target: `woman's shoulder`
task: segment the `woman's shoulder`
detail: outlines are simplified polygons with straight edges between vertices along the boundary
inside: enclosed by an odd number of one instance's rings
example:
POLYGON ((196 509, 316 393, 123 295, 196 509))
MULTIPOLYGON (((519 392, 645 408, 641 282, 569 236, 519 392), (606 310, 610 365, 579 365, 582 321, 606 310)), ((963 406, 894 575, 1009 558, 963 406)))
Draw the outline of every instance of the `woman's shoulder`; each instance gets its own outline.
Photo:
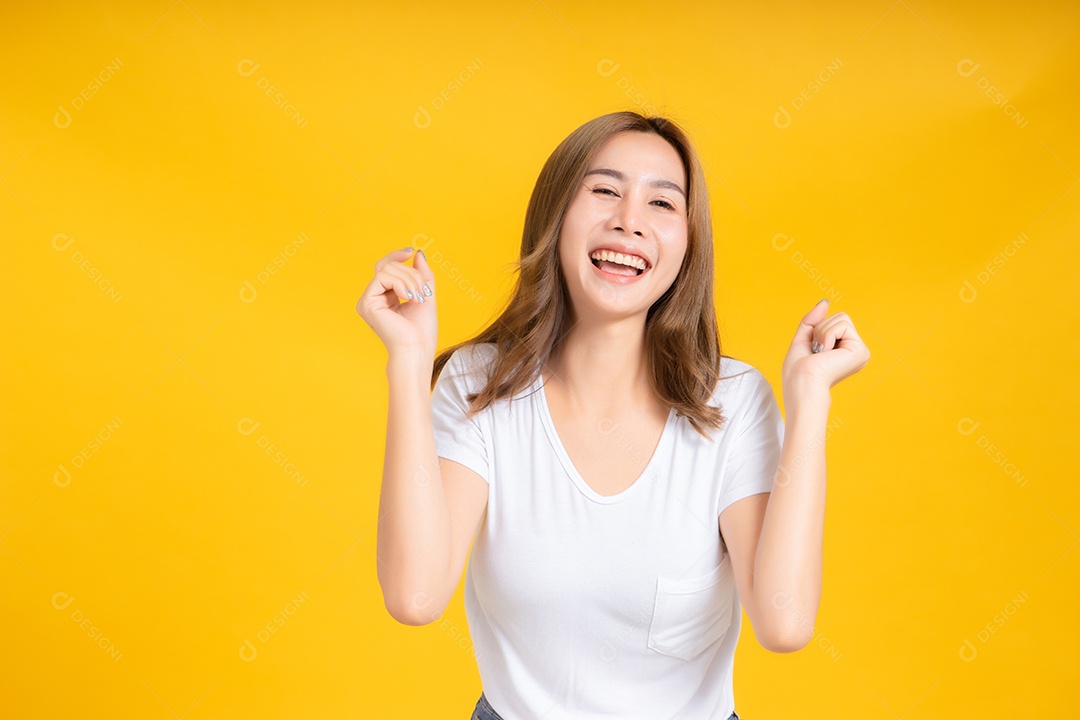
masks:
POLYGON ((472 343, 457 349, 448 360, 447 367, 453 366, 460 373, 468 373, 485 372, 495 357, 497 352, 495 343, 487 342, 483 343, 472 343))
POLYGON ((489 369, 496 356, 496 347, 494 343, 471 343, 455 350, 448 359, 440 374, 461 384, 470 392, 478 392, 486 382, 489 374, 489 369))
POLYGON ((756 366, 748 362, 729 356, 723 356, 721 362, 721 371, 713 397, 713 402, 721 406, 725 404, 737 404, 754 396, 765 387, 772 388, 767 378, 756 366))

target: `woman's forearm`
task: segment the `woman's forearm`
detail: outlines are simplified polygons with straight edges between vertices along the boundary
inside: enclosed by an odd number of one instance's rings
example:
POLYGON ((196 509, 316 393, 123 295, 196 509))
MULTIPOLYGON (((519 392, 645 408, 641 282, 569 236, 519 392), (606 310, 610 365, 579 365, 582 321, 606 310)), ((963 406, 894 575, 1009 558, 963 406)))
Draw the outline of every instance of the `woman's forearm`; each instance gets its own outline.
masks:
POLYGON ((811 639, 822 590, 822 565, 826 480, 825 439, 831 398, 828 390, 815 387, 785 391, 786 416, 784 438, 777 472, 767 506, 754 563, 754 597, 778 645, 792 651, 804 647, 811 639))
POLYGON ((377 542, 378 576, 387 608, 398 621, 420 625, 433 619, 419 615, 428 602, 416 603, 415 598, 441 596, 450 561, 451 541, 451 521, 438 465, 431 412, 430 385, 433 363, 431 358, 407 355, 390 358, 386 369, 389 386, 389 405, 384 469, 380 498, 377 542))

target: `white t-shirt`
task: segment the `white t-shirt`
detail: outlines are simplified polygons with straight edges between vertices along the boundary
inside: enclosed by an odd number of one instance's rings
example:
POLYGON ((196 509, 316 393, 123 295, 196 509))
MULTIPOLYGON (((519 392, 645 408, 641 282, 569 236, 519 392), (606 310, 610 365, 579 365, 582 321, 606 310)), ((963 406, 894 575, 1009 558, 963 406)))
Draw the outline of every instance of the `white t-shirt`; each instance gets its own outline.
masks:
POLYGON ((718 516, 732 501, 771 490, 785 426, 773 390, 761 372, 744 362, 725 357, 712 403, 722 405, 728 424, 708 441, 672 409, 657 447, 641 476, 626 491, 603 497, 588 486, 573 466, 554 426, 539 375, 530 389, 499 401, 467 421, 465 394, 481 390, 495 347, 490 343, 459 348, 444 366, 431 397, 437 455, 464 464, 488 481, 487 507, 475 537, 466 573, 465 606, 484 694, 504 720, 663 720, 726 720, 734 709, 732 668, 742 618, 731 562, 718 530, 718 516))

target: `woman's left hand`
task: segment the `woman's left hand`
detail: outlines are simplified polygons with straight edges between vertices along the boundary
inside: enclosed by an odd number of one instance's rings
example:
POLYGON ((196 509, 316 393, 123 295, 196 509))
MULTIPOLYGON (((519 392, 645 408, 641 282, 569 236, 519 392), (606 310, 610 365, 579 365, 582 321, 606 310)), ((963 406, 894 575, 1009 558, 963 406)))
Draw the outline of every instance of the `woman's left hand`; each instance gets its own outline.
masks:
POLYGON ((827 392, 832 386, 863 368, 870 358, 869 350, 855 330, 854 325, 846 313, 840 312, 827 317, 828 301, 822 301, 802 318, 783 364, 782 381, 785 389, 810 387, 819 388, 827 392))

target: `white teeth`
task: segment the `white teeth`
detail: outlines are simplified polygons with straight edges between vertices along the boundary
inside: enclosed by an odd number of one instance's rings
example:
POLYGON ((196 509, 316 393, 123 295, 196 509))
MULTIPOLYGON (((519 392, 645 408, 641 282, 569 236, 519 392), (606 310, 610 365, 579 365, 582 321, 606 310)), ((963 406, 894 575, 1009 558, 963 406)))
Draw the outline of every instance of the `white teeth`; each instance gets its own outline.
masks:
POLYGON ((626 255, 606 250, 600 250, 589 255, 592 259, 608 261, 636 268, 644 271, 647 266, 646 262, 640 257, 631 255, 626 255))

